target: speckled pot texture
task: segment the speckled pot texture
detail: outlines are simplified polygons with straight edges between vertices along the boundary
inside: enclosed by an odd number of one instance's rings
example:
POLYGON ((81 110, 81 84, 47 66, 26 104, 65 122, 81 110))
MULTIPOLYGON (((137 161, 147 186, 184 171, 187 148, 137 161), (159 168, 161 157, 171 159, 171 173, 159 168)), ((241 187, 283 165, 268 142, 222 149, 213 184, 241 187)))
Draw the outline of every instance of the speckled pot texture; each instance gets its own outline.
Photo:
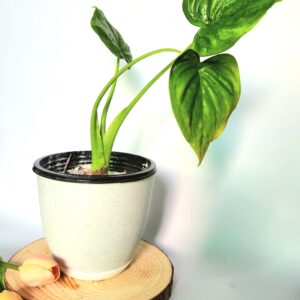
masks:
POLYGON ((67 170, 79 164, 91 164, 91 153, 87 151, 77 152, 60 153, 43 157, 35 161, 33 171, 37 174, 40 208, 45 236, 52 253, 61 266, 63 272, 72 277, 84 280, 100 280, 115 276, 122 271, 130 264, 136 248, 142 236, 145 226, 150 203, 153 183, 156 170, 154 162, 141 156, 117 152, 113 152, 110 165, 111 170, 122 173, 121 175, 95 176, 67 174, 67 170))

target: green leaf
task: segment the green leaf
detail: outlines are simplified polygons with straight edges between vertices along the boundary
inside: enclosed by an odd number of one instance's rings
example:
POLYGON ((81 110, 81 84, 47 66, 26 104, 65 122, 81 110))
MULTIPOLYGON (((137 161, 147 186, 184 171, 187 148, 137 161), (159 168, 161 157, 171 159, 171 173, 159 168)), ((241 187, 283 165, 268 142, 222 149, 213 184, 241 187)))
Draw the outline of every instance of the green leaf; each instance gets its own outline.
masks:
POLYGON ((91 20, 91 26, 103 42, 112 53, 116 56, 121 59, 125 59, 128 64, 132 59, 132 57, 129 46, 125 42, 121 35, 111 24, 106 18, 103 12, 99 9, 96 6, 91 20))
MULTIPOLYGON (((0 292, 2 292, 5 288, 6 290, 5 281, 5 272, 6 268, 0 264, 0 292)), ((2 259, 0 256, 0 261, 1 263, 2 259)))
POLYGON ((225 127, 229 117, 239 101, 241 87, 238 66, 234 57, 228 54, 224 54, 212 57, 202 63, 200 62, 198 54, 192 50, 186 50, 175 62, 171 70, 169 82, 169 88, 172 106, 173 111, 178 124, 185 138, 197 154, 200 164, 207 150, 210 143, 221 134, 225 127))
POLYGON ((183 10, 188 20, 194 25, 200 27, 200 29, 196 35, 193 42, 192 47, 201 56, 208 56, 222 53, 234 45, 240 38, 254 27, 272 5, 282 0, 183 0, 183 10))

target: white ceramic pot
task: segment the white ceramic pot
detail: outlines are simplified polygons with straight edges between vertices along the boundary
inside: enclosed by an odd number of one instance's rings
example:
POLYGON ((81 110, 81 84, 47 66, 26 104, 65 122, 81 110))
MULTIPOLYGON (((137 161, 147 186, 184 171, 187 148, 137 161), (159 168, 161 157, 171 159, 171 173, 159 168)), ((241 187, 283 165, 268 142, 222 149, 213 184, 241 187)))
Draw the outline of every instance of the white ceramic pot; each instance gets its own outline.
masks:
POLYGON ((35 162, 33 170, 37 174, 40 206, 43 226, 47 242, 52 253, 61 266, 63 272, 78 279, 87 280, 100 280, 114 276, 122 271, 130 264, 136 248, 141 238, 146 222, 149 207, 154 176, 156 171, 155 164, 150 160, 139 156, 122 153, 113 153, 111 159, 111 168, 116 171, 127 170, 127 174, 103 176, 71 175, 64 172, 66 165, 68 169, 80 164, 90 163, 91 157, 90 151, 57 154, 44 157, 35 162))

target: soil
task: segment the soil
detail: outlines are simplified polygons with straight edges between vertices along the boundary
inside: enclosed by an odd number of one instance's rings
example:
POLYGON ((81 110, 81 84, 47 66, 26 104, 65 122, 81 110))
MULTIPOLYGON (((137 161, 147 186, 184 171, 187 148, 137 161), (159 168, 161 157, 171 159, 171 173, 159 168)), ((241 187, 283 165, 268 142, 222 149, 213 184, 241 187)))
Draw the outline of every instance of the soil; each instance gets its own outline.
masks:
POLYGON ((96 171, 92 171, 92 169, 91 164, 87 164, 83 165, 79 165, 72 169, 66 170, 66 173, 76 175, 85 175, 89 176, 104 175, 119 175, 128 173, 126 171, 122 172, 108 171, 108 173, 107 173, 107 169, 104 168, 100 170, 96 171))

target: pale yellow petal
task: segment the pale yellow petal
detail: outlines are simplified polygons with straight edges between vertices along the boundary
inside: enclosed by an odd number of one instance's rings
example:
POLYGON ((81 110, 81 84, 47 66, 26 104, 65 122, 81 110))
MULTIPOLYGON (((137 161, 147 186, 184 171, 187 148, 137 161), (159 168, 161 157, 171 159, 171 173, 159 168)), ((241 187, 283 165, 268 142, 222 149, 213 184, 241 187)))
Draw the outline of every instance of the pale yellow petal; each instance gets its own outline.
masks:
POLYGON ((45 268, 50 270, 53 267, 57 265, 58 265, 56 261, 49 257, 44 256, 40 255, 39 255, 37 256, 36 256, 29 258, 24 261, 22 265, 38 265, 45 268))
POLYGON ((19 269, 19 274, 22 281, 27 285, 32 287, 35 286, 40 286, 45 285, 52 282, 56 279, 51 271, 40 266, 36 265, 22 265, 19 269))
POLYGON ((0 294, 0 300, 22 300, 22 297, 17 294, 17 293, 10 291, 5 290, 1 293, 0 294))

